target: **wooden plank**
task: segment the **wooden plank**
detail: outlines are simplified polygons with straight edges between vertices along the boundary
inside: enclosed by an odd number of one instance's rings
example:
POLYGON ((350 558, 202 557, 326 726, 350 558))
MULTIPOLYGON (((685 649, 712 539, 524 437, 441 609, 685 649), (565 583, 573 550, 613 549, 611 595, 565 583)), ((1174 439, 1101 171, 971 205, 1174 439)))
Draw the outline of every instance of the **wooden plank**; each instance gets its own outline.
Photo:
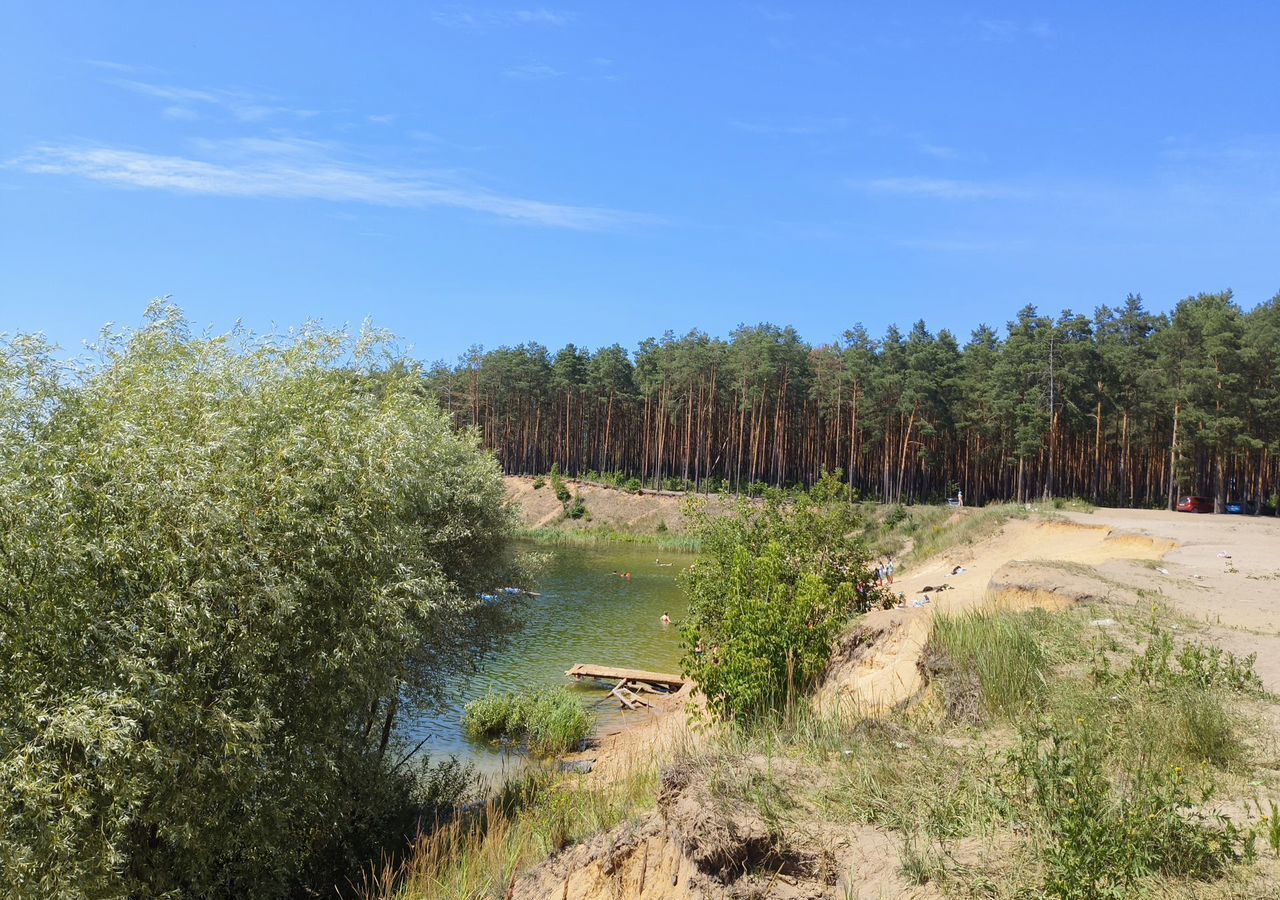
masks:
POLYGON ((610 693, 610 695, 615 696, 627 709, 635 710, 636 706, 622 694, 620 688, 614 688, 610 693))
POLYGON ((627 688, 634 691, 657 694, 661 692, 651 684, 647 682, 628 681, 623 685, 627 688))
POLYGON ((643 706, 652 708, 652 704, 646 700, 633 693, 625 687, 615 687, 609 694, 614 696, 628 709, 635 710, 639 706, 643 706))
POLYGON ((577 678, 590 678, 609 681, 642 682, 672 688, 682 687, 685 683, 685 679, 674 675, 616 667, 588 664, 576 664, 565 675, 577 678))

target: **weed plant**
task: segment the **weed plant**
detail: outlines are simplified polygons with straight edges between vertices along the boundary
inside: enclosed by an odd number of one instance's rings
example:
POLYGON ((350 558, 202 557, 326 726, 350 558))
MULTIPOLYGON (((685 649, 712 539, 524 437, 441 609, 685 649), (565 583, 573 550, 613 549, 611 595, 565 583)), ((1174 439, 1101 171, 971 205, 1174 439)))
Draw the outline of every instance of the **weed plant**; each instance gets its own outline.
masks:
POLYGON ((1208 799, 1208 790, 1196 788, 1180 767, 1162 767, 1140 756, 1119 769, 1122 777, 1113 777, 1115 760, 1104 731, 1083 722, 1076 728, 1065 732, 1050 726, 1024 728, 1020 746, 1009 758, 1025 783, 1029 811, 1046 839, 1037 849, 1045 867, 1044 892, 1061 900, 1096 900, 1120 896, 1139 879, 1153 875, 1207 879, 1219 876, 1243 849, 1245 835, 1224 817, 1209 817, 1196 808, 1208 799))

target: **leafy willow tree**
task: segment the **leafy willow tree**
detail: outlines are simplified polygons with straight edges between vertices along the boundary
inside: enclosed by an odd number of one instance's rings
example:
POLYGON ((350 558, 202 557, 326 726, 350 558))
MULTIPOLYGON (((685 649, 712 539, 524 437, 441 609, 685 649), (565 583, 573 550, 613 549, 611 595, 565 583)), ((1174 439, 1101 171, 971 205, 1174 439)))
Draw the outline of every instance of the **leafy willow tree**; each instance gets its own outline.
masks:
POLYGON ((554 462, 567 474, 614 471, 656 487, 713 486, 757 493, 762 485, 813 485, 824 470, 844 469, 849 488, 884 501, 937 499, 961 489, 970 503, 1074 494, 1110 504, 1165 505, 1182 492, 1265 501, 1280 492, 1277 302, 1273 300, 1245 313, 1228 293, 1189 297, 1169 316, 1149 313, 1139 295, 1085 314, 1068 309, 1053 317, 1028 304, 1001 331, 980 325, 961 348, 953 335, 918 322, 906 333, 893 326, 877 339, 858 324, 846 330, 839 345, 809 346, 792 329, 766 323, 739 326, 724 340, 698 332, 644 339, 631 357, 617 344, 591 353, 572 345, 554 356, 536 344, 466 354, 456 367, 433 368, 427 383, 459 423, 478 427, 509 473, 546 472, 554 462))
POLYGON ((503 578, 510 522, 497 465, 470 433, 457 433, 424 390, 418 369, 398 363, 381 334, 348 335, 308 327, 287 336, 193 336, 178 310, 156 304, 140 331, 106 333, 93 360, 63 366, 40 339, 23 336, 0 345, 0 867, 9 897, 281 897, 308 885, 327 891, 396 827, 412 789, 393 729, 405 706, 431 701, 447 678, 490 640, 501 612, 475 598, 503 578))

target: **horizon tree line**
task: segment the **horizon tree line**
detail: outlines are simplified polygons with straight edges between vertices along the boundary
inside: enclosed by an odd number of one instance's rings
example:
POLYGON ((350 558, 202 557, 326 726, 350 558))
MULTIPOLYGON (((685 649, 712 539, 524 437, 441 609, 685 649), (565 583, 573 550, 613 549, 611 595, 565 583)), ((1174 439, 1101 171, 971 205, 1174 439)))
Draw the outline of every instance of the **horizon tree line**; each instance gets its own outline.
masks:
POLYGON ((1212 496, 1219 512, 1227 501, 1274 502, 1280 484, 1280 294, 1246 312, 1227 291, 1186 297, 1169 313, 1151 313, 1137 294, 1087 315, 1066 309, 1053 318, 1025 305, 1002 330, 980 323, 963 344, 946 328, 933 333, 921 319, 904 332, 892 325, 877 339, 859 324, 848 328, 839 342, 809 345, 791 326, 741 325, 722 340, 699 330, 642 339, 633 354, 617 343, 590 351, 570 343, 554 353, 534 342, 488 350, 473 345, 453 366, 438 362, 426 374, 427 385, 459 426, 476 428, 508 474, 538 474, 556 465, 566 474, 618 473, 648 486, 751 491, 762 485, 808 485, 836 469, 860 496, 887 502, 922 502, 958 494, 973 503, 1072 496, 1112 505, 1172 507, 1180 493, 1212 496))

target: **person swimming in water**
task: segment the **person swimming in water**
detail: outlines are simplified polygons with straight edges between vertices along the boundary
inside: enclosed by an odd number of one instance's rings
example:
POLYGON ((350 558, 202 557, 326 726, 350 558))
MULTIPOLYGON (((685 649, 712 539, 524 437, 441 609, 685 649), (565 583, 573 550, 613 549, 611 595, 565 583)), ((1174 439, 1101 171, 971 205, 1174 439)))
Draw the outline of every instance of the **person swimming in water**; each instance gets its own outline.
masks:
POLYGON ((663 625, 671 625, 671 620, 668 613, 664 612, 662 615, 660 620, 663 625))

